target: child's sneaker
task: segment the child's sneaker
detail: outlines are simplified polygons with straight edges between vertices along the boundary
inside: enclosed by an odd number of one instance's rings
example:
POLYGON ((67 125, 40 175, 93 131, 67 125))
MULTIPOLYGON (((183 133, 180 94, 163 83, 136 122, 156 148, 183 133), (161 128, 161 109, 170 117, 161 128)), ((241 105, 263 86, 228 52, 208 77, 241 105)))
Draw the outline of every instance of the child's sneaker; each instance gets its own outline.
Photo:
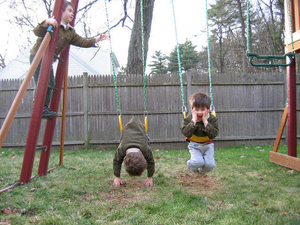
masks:
POLYGON ((199 168, 198 171, 199 176, 205 176, 206 174, 206 172, 203 172, 201 168, 199 168))
POLYGON ((51 119, 52 117, 56 117, 57 115, 57 113, 52 111, 49 107, 45 106, 44 105, 42 118, 47 119, 51 119))

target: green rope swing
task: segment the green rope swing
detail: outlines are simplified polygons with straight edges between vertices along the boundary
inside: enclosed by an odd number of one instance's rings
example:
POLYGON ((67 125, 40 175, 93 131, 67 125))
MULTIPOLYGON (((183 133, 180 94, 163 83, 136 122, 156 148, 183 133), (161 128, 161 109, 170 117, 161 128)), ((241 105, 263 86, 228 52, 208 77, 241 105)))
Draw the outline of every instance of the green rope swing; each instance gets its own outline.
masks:
MULTIPOLYGON (((186 109, 184 98, 183 82, 182 77, 181 63, 179 47, 178 38, 178 36, 176 24, 176 20, 175 13, 174 4, 173 0, 172 1, 173 14, 174 22, 175 32, 177 48, 178 63, 180 79, 181 88, 182 102, 183 106, 182 107, 182 111, 184 118, 186 117, 187 107, 186 109)), ((208 56, 209 74, 210 91, 211 101, 211 113, 215 116, 216 116, 214 103, 213 102, 213 96, 212 83, 211 64, 210 50, 209 35, 208 15, 207 2, 207 0, 206 1, 206 15, 207 33, 208 51, 208 56)))
MULTIPOLYGON (((260 55, 256 53, 252 52, 250 52, 250 2, 251 1, 247 0, 247 54, 246 52, 247 57, 250 57, 250 64, 253 66, 269 67, 270 66, 287 66, 291 65, 292 61, 292 58, 295 57, 295 53, 289 53, 282 55, 260 55), (277 63, 274 60, 286 59, 287 56, 289 60, 289 62, 285 63, 277 63), (267 60, 267 63, 254 63, 253 60, 255 58, 263 60, 267 60)), ((290 3, 288 0, 289 4, 289 9, 290 25, 291 23, 291 14, 290 3)), ((292 46, 294 50, 293 42, 293 38, 291 34, 292 46)))
POLYGON ((146 82, 145 65, 145 51, 144 34, 144 22, 143 18, 144 16, 143 11, 144 9, 143 0, 141 0, 140 13, 141 11, 141 24, 142 48, 142 52, 143 70, 143 83, 144 101, 144 113, 145 123, 144 121, 145 126, 145 130, 147 133, 148 125, 148 116, 147 109, 146 92, 146 82))
POLYGON ((115 66, 113 54, 111 38, 110 31, 109 18, 108 13, 107 0, 105 0, 105 5, 106 15, 108 31, 109 40, 110 48, 110 54, 113 71, 113 75, 114 81, 115 92, 117 108, 118 113, 119 121, 120 132, 122 133, 122 128, 123 130, 122 124, 121 111, 119 102, 119 98, 117 84, 116 74, 115 70, 115 66))
POLYGON ((209 74, 210 91, 211 103, 211 113, 215 116, 216 116, 214 102, 213 97, 212 84, 212 80, 211 65, 211 61, 210 48, 209 31, 208 14, 208 5, 207 0, 206 1, 206 22, 207 36, 208 54, 208 58, 209 74))
MULTIPOLYGON (((118 92, 116 75, 115 70, 115 66, 112 48, 112 45, 110 31, 109 18, 108 13, 107 0, 105 0, 105 6, 107 22, 108 31, 110 48, 111 64, 112 62, 113 73, 114 83, 117 108, 119 118, 119 122, 120 132, 122 133, 123 128, 122 123, 121 111, 119 101, 119 97, 118 92)), ((148 129, 148 114, 146 110, 147 110, 146 93, 146 89, 145 60, 145 54, 144 45, 145 47, 144 40, 144 31, 143 12, 143 0, 141 0, 141 21, 142 37, 142 41, 143 67, 143 79, 144 105, 145 129, 146 133, 148 129)))
POLYGON ((187 109, 187 107, 185 105, 184 92, 183 85, 182 72, 181 63, 179 47, 178 38, 176 23, 176 19, 175 14, 174 4, 173 0, 172 1, 173 17, 174 21, 175 35, 176 37, 177 51, 178 64, 180 79, 181 90, 182 102, 182 111, 184 118, 186 117, 187 109))

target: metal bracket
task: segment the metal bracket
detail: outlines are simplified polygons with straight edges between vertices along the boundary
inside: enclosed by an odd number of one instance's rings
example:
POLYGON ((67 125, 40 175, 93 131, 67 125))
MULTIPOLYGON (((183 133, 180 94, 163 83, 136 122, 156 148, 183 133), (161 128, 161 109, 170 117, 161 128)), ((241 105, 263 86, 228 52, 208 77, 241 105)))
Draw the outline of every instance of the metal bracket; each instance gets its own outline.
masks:
POLYGON ((248 52, 246 53, 247 57, 250 57, 250 64, 253 66, 260 66, 264 67, 277 66, 287 66, 291 65, 292 61, 292 58, 295 57, 295 53, 288 53, 281 56, 277 55, 259 55, 256 53, 252 52, 248 52), (287 63, 275 63, 274 60, 277 59, 286 59, 287 56, 289 58, 289 62, 287 63), (268 60, 268 63, 255 63, 252 61, 254 57, 258 59, 268 60))

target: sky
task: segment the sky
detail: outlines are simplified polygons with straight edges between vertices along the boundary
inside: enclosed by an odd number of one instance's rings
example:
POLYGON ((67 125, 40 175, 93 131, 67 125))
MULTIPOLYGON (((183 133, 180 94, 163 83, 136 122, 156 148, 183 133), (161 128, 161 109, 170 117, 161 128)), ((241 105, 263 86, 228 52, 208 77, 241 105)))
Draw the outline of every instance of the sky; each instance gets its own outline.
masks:
MULTIPOLYGON (((205 0, 173 0, 175 13, 175 18, 179 44, 183 43, 187 40, 191 40, 193 44, 197 46, 196 50, 200 51, 202 47, 207 45, 206 36, 206 11, 205 0)), ((159 50, 168 56, 176 46, 176 38, 172 4, 172 0, 155 0, 150 39, 149 40, 149 48, 147 61, 147 65, 150 63, 155 52, 159 50)), ((13 27, 5 21, 7 17, 13 15, 14 11, 9 8, 7 4, 8 0, 0 0, 0 17, 2 34, 0 36, 0 50, 7 49, 6 65, 19 54, 18 40, 13 40, 20 32, 18 27, 13 27)), ((130 29, 123 27, 119 27, 111 31, 112 49, 116 55, 121 66, 126 66, 128 49, 130 37, 130 29)), ((91 16, 91 26, 98 28, 90 31, 92 33, 107 29, 105 6, 104 0, 93 8, 97 10, 95 15, 91 16)), ((122 15, 122 6, 123 0, 115 0, 108 3, 108 10, 110 25, 119 20, 122 15)), ((130 11, 133 17, 135 1, 131 0, 128 5, 128 11, 130 11)), ((109 41, 105 41, 101 43, 101 48, 106 49, 110 49, 109 41)), ((40 21, 44 19, 45 12, 41 12, 40 15, 36 15, 40 21)), ((36 37, 30 33, 29 38, 34 42, 36 37)), ((81 0, 79 3, 79 8, 87 0, 81 0)), ((76 31, 80 34, 80 30, 75 27, 76 31)), ((128 26, 132 25, 128 19, 128 26)), ((209 4, 214 0, 208 0, 209 4)), ((145 71, 149 73, 149 68, 145 71)))

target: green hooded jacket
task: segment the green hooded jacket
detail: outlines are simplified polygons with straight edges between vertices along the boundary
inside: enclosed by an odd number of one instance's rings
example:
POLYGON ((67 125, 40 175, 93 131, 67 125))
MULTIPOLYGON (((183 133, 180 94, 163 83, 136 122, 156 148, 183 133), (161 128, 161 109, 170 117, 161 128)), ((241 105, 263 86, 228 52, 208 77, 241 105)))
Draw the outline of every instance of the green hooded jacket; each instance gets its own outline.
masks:
POLYGON ((115 177, 120 177, 121 167, 126 154, 127 149, 132 148, 139 148, 142 153, 148 164, 147 171, 148 177, 152 177, 155 171, 155 164, 152 152, 149 147, 148 142, 148 138, 146 134, 144 124, 137 117, 133 117, 124 127, 121 136, 119 145, 115 154, 113 161, 113 168, 115 177))

